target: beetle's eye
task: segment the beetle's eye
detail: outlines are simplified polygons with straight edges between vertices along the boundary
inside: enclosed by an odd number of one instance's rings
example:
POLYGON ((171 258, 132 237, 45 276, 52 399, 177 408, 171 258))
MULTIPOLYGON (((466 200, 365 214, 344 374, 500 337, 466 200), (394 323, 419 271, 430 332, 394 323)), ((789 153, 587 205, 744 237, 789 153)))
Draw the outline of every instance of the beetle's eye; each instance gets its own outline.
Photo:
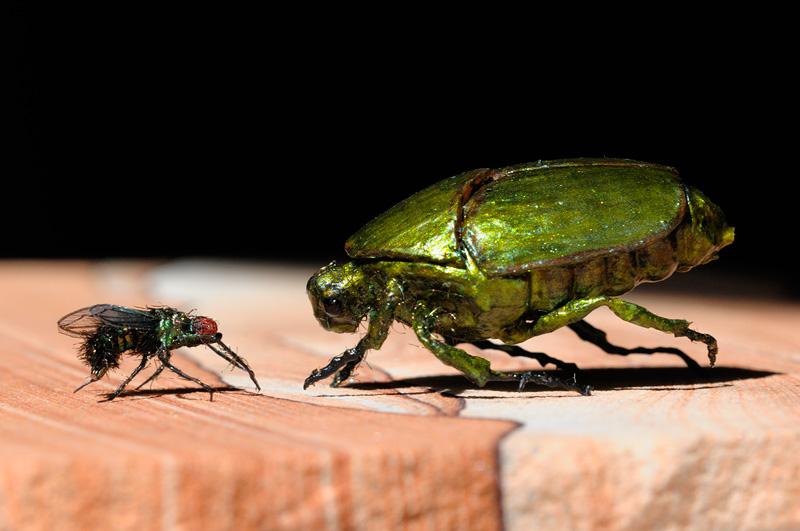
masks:
POLYGON ((343 313, 344 309, 341 300, 334 298, 328 298, 323 301, 325 311, 328 315, 333 316, 337 316, 343 313))

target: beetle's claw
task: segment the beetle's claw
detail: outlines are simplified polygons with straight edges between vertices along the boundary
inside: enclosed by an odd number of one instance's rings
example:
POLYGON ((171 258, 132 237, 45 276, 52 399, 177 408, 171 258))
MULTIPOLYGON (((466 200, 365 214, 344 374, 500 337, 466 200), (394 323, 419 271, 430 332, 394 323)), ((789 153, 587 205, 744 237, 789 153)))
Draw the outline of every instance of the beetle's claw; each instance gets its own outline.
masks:
POLYGON ((347 376, 343 376, 340 370, 340 372, 336 374, 330 384, 330 387, 337 388, 341 386, 342 384, 346 383, 347 379, 349 379, 349 375, 347 376))
POLYGON ((311 373, 305 380, 303 385, 303 389, 306 390, 310 386, 314 384, 322 378, 321 373, 319 369, 314 369, 311 373))
POLYGON ((711 368, 715 366, 718 350, 718 346, 716 340, 713 340, 713 344, 708 345, 708 356, 711 368))
POLYGON ((519 392, 522 392, 529 381, 530 379, 530 374, 526 372, 521 374, 518 389, 519 392))
POLYGON ((527 384, 531 382, 549 387, 574 391, 579 393, 584 396, 590 396, 592 388, 587 385, 581 385, 577 383, 577 374, 573 373, 572 378, 568 380, 563 380, 553 376, 547 372, 535 371, 527 371, 523 372, 501 373, 494 373, 497 380, 503 381, 514 380, 519 381, 518 392, 523 392, 527 384))
POLYGON ((716 339, 711 335, 698 332, 687 327, 686 330, 680 335, 684 335, 692 341, 699 341, 705 343, 708 351, 708 357, 711 368, 715 365, 718 349, 718 344, 716 339))

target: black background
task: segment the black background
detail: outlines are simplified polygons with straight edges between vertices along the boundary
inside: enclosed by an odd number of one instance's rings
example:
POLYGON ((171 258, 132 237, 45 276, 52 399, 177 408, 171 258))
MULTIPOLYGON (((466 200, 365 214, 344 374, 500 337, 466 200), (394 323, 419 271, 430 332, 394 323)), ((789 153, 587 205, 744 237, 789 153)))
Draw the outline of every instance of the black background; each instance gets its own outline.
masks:
POLYGON ((779 57, 780 43, 754 42, 734 32, 687 43, 690 27, 627 29, 625 33, 558 27, 546 35, 465 26, 443 36, 436 27, 345 25, 287 18, 271 13, 206 13, 198 18, 182 13, 142 12, 32 13, 19 8, 12 19, 11 114, 2 214, 5 231, 3 257, 158 257, 203 256, 322 262, 341 256, 343 240, 370 218, 434 180, 477 167, 496 167, 525 161, 583 156, 624 157, 672 165, 722 207, 737 230, 737 240, 712 267, 776 280, 791 288, 797 235, 794 153, 797 140, 786 70, 779 57))

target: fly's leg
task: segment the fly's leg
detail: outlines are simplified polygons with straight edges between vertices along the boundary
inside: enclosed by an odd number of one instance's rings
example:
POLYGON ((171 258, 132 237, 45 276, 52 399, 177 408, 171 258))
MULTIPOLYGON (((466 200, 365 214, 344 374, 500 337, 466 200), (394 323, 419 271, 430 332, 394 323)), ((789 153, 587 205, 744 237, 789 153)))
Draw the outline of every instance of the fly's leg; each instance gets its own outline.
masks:
POLYGON ((694 360, 681 350, 676 348, 666 347, 649 348, 645 347, 626 348, 612 344, 607 341, 607 334, 603 331, 593 326, 584 320, 567 325, 583 340, 592 343, 607 353, 616 355, 645 354, 664 353, 673 354, 681 358, 688 367, 695 370, 700 370, 701 366, 694 360))
POLYGON ((120 395, 125 388, 134 378, 138 373, 146 367, 149 360, 149 356, 143 354, 141 362, 133 371, 118 387, 112 394, 108 396, 107 401, 111 401, 120 395))
POLYGON ((706 344, 711 367, 715 363, 718 350, 717 342, 715 338, 709 335, 698 332, 689 328, 690 323, 686 320, 674 319, 669 319, 655 315, 644 308, 635 304, 619 299, 601 296, 574 300, 542 316, 532 326, 532 335, 539 335, 551 332, 557 329, 580 321, 587 315, 600 306, 606 306, 619 317, 624 320, 642 327, 655 329, 672 334, 676 337, 686 337, 693 341, 699 341, 706 344))
POLYGON ((140 389, 147 384, 155 380, 161 373, 164 369, 164 365, 162 364, 154 371, 155 372, 139 385, 136 388, 136 390, 140 389))
POLYGON ((200 380, 185 373, 170 363, 170 354, 166 351, 159 352, 159 358, 163 366, 170 370, 182 378, 191 381, 200 386, 210 394, 210 400, 213 401, 213 397, 214 389, 200 380))
POLYGON ((520 392, 528 382, 551 387, 576 391, 585 395, 590 394, 590 387, 580 386, 574 381, 565 381, 552 376, 545 372, 530 371, 506 372, 492 370, 489 361, 483 358, 471 355, 464 351, 434 338, 432 334, 436 319, 436 311, 429 310, 423 303, 419 303, 415 308, 412 326, 420 342, 442 362, 462 372, 465 377, 480 387, 485 386, 488 381, 518 381, 520 392))
POLYGON ((210 343, 206 344, 212 351, 233 365, 247 372, 251 380, 254 384, 257 390, 261 390, 260 386, 256 379, 255 374, 249 366, 245 359, 239 356, 219 339, 216 343, 224 350, 220 350, 216 348, 210 343))
POLYGON ((72 393, 76 393, 85 387, 99 380, 101 378, 93 374, 89 377, 78 387, 72 393))
POLYGON ((514 357, 526 357, 535 359, 543 368, 549 363, 564 371, 575 373, 580 369, 573 363, 568 363, 552 357, 545 353, 539 352, 530 352, 516 345, 497 344, 487 340, 469 342, 473 345, 481 349, 488 350, 497 350, 502 351, 514 357))
POLYGON ((303 387, 305 389, 319 381, 335 374, 331 387, 338 387, 348 379, 353 371, 364 358, 368 350, 372 349, 379 350, 388 335, 390 325, 394 318, 394 312, 403 295, 402 288, 397 280, 391 278, 387 283, 381 302, 377 305, 378 309, 369 312, 369 325, 367 333, 358 343, 355 347, 348 349, 341 354, 332 358, 325 367, 313 370, 304 382, 303 387))

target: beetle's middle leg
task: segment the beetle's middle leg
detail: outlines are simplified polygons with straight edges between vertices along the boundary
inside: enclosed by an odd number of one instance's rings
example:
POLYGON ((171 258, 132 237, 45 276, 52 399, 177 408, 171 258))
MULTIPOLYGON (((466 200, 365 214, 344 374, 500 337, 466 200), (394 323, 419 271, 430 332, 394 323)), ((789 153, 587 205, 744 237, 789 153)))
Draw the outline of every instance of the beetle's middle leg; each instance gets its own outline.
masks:
POLYGON ((483 350, 498 350, 515 357, 526 357, 534 359, 544 368, 548 363, 553 365, 562 370, 573 373, 580 371, 578 367, 575 363, 564 362, 545 353, 541 352, 532 352, 515 345, 497 344, 487 340, 473 341, 469 343, 483 350))
POLYGON ((618 346, 608 342, 606 333, 583 320, 567 325, 583 340, 593 344, 609 354, 626 356, 632 354, 649 354, 662 353, 673 354, 681 358, 688 367, 695 370, 700 370, 701 366, 694 360, 681 350, 676 348, 668 347, 659 347, 653 348, 643 347, 627 348, 618 346))
POLYGON ((654 314, 639 305, 619 299, 601 296, 570 301, 562 306, 540 317, 532 326, 532 335, 539 335, 551 332, 557 329, 580 321, 591 312, 601 306, 606 306, 619 317, 624 320, 642 327, 656 329, 663 332, 670 333, 677 337, 686 337, 693 341, 699 341, 705 343, 707 347, 710 364, 714 365, 718 350, 717 341, 713 336, 695 331, 689 327, 690 323, 686 320, 665 318, 654 314))
POLYGON ((526 384, 530 382, 549 387, 576 391, 585 395, 590 394, 590 388, 578 385, 575 381, 565 381, 555 377, 543 371, 517 371, 505 372, 492 370, 489 361, 481 357, 471 355, 464 351, 446 343, 435 339, 432 335, 436 319, 436 311, 429 310, 422 302, 415 307, 412 326, 420 342, 440 360, 445 364, 455 368, 463 373, 465 377, 480 387, 484 386, 488 381, 519 381, 519 391, 523 390, 526 384))

